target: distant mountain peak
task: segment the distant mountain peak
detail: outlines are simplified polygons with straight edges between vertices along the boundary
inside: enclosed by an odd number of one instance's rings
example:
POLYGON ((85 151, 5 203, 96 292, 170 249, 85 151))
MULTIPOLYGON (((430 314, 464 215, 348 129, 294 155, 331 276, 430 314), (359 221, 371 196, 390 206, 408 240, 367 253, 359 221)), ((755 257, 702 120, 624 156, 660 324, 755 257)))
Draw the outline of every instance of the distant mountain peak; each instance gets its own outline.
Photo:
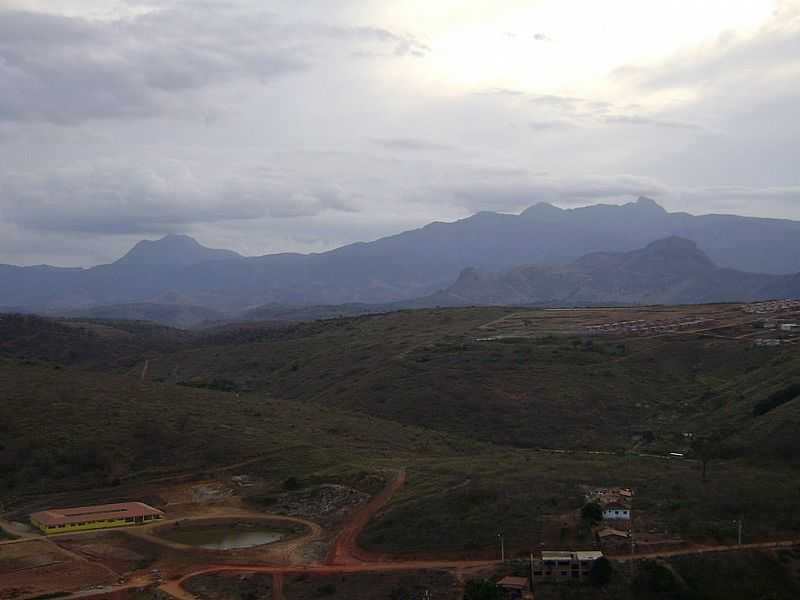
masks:
POLYGON ((185 234, 167 234, 159 240, 154 241, 144 240, 144 242, 156 243, 163 242, 174 242, 178 241, 187 242, 200 246, 199 242, 190 236, 185 234))
POLYGON ((541 217, 561 215, 564 211, 564 210, 548 202, 538 202, 523 211, 519 216, 526 217, 541 217))
POLYGON ((700 270, 713 269, 717 266, 698 246, 694 241, 678 236, 670 236, 652 242, 640 251, 631 253, 632 257, 637 255, 646 260, 654 259, 670 263, 674 266, 681 265, 683 269, 689 266, 700 270))
POLYGON ((229 250, 221 250, 208 248, 202 245, 193 238, 184 234, 169 234, 157 240, 143 240, 139 242, 126 254, 114 263, 118 265, 145 266, 155 268, 180 268, 207 261, 236 259, 243 258, 238 254, 229 250))
POLYGON ((709 258, 707 254, 700 249, 696 242, 686 238, 677 236, 670 236, 655 241, 647 245, 641 252, 647 255, 657 255, 672 258, 681 259, 685 259, 689 258, 699 264, 710 266, 714 266, 713 261, 709 258))
POLYGON ((645 196, 641 196, 635 201, 624 206, 632 207, 641 210, 646 210, 661 214, 665 214, 668 212, 663 207, 654 200, 645 196))

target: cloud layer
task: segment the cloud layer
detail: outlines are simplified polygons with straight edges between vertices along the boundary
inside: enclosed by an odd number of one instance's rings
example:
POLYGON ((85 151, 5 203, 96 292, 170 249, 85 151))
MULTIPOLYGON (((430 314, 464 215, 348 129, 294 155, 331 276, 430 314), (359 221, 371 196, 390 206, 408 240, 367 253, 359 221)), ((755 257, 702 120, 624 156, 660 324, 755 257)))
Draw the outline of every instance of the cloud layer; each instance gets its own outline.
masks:
POLYGON ((610 72, 555 85, 539 84, 523 71, 516 86, 505 77, 489 84, 469 81, 469 74, 494 66, 505 75, 508 64, 567 65, 594 50, 580 40, 581 23, 539 20, 524 34, 509 15, 529 3, 512 2, 502 8, 480 2, 450 3, 427 15, 414 1, 391 9, 384 2, 310 2, 230 0, 223 3, 174 0, 65 1, 57 11, 41 0, 11 0, 16 8, 0 11, 0 262, 80 264, 111 259, 134 239, 170 232, 192 232, 205 241, 253 254, 284 250, 316 251, 482 210, 517 211, 542 200, 567 205, 625 201, 648 194, 672 210, 731 212, 800 219, 800 119, 800 1, 783 0, 772 17, 754 29, 710 34, 702 44, 674 48, 656 57, 634 53, 610 72), (462 30, 477 23, 475 44, 458 46, 462 30), (502 40, 495 56, 486 40, 502 40), (463 20, 450 30, 450 12, 463 20), (467 76, 451 77, 442 63, 467 76))

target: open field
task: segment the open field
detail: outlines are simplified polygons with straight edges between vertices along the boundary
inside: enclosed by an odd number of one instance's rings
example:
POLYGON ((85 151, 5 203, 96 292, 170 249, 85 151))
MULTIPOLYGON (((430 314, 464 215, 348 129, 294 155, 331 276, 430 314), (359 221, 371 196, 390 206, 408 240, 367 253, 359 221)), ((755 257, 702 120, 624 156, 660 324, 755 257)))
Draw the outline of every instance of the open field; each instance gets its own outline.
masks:
POLYGON ((117 578, 113 571, 98 564, 82 560, 77 556, 61 549, 57 546, 48 542, 34 540, 0 546, 0 597, 4 600, 25 596, 33 596, 56 592, 76 590, 95 585, 104 585, 114 583, 117 578))

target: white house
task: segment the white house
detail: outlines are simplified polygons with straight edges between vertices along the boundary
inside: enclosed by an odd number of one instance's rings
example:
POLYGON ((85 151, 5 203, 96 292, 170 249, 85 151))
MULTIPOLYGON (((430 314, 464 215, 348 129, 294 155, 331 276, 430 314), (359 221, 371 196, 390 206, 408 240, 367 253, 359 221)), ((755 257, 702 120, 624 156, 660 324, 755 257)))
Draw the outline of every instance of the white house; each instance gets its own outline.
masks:
POLYGON ((603 508, 603 520, 630 520, 631 516, 631 512, 629 508, 618 505, 608 505, 603 508))

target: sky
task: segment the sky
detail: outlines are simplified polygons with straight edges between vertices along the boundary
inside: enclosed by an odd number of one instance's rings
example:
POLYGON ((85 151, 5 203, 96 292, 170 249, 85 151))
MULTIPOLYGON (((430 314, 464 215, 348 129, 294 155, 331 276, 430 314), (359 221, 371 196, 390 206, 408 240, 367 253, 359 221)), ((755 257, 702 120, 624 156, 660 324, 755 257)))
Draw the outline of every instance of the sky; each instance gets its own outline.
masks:
POLYGON ((0 264, 86 266, 113 261, 139 240, 186 232, 205 244, 255 255, 285 251, 316 252, 486 210, 516 212, 543 200, 563 207, 625 202, 645 194, 672 211, 715 212, 800 219, 800 0, 371 0, 0 0, 0 264))

